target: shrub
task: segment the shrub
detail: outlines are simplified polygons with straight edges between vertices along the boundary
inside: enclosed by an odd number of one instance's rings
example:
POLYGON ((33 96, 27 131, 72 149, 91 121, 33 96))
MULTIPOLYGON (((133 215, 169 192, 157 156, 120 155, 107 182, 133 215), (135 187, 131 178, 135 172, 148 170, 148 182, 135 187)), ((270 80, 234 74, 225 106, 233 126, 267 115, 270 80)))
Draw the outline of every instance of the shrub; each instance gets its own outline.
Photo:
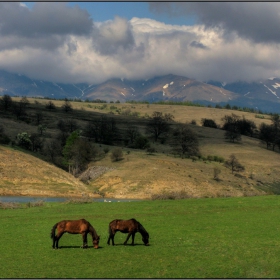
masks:
POLYGON ((212 161, 217 162, 223 163, 224 162, 224 158, 222 157, 221 157, 214 155, 215 156, 211 155, 208 155, 206 159, 205 157, 204 160, 212 161))
POLYGON ((180 191, 173 191, 169 192, 163 191, 162 193, 158 194, 153 194, 151 197, 152 200, 173 200, 182 199, 191 198, 192 196, 188 194, 187 193, 186 191, 182 190, 180 191))
POLYGON ((53 110, 57 109, 56 108, 55 104, 51 101, 50 101, 46 104, 45 108, 46 106, 46 109, 53 110))
POLYGON ((44 206, 44 201, 42 200, 37 200, 39 201, 29 202, 25 205, 29 208, 34 207, 39 207, 44 206))
POLYGON ((217 167, 215 167, 214 170, 214 179, 218 181, 219 179, 220 181, 219 176, 220 172, 221 174, 221 170, 217 167))
POLYGON ((0 126, 0 144, 9 144, 11 140, 10 139, 4 132, 4 128, 1 124, 0 126))
POLYGON ((231 169, 232 173, 235 171, 236 172, 241 172, 245 170, 245 167, 239 163, 239 162, 234 154, 231 154, 229 158, 224 164, 226 167, 231 169))
POLYGON ((138 149, 145 149, 150 147, 149 140, 144 136, 140 135, 138 136, 137 136, 132 146, 133 148, 138 149))
POLYGON ((215 121, 211 119, 209 119, 203 118, 201 121, 202 125, 205 127, 218 128, 218 127, 215 121))
POLYGON ((118 148, 113 149, 111 155, 111 160, 114 161, 119 161, 123 159, 123 153, 121 148, 117 147, 118 148))
POLYGON ((10 202, 0 202, 0 208, 5 209, 13 209, 22 208, 22 205, 20 203, 10 202))
POLYGON ((31 140, 30 139, 30 135, 28 133, 24 132, 22 133, 20 133, 17 135, 18 145, 24 148, 25 149, 30 149, 32 144, 31 140))
POLYGON ((152 154, 156 152, 155 148, 153 147, 149 147, 148 149, 147 147, 147 152, 148 154, 152 154))

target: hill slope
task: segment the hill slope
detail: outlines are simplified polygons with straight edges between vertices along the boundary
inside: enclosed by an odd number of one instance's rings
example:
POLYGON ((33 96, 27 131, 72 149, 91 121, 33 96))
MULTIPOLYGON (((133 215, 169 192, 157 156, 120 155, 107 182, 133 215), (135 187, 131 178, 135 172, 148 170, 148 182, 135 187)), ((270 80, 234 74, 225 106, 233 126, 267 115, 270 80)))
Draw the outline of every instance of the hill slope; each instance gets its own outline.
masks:
POLYGON ((18 195, 41 196, 78 196, 87 191, 83 183, 68 173, 29 154, 6 147, 0 145, 0 195, 18 195))
MULTIPOLYGON (((89 190, 94 190, 98 189, 109 197, 123 198, 127 197, 132 198, 149 198, 155 194, 161 194, 173 192, 185 192, 190 197, 211 197, 244 196, 261 195, 270 192, 270 187, 279 183, 278 175, 280 171, 278 163, 280 156, 278 153, 267 151, 260 147, 257 140, 247 137, 243 137, 242 144, 233 144, 224 141, 223 131, 204 128, 195 129, 199 135, 202 155, 215 155, 228 159, 233 152, 246 169, 244 173, 234 174, 221 163, 206 161, 194 161, 173 156, 167 148, 164 153, 160 152, 153 155, 149 155, 144 152, 131 150, 128 154, 124 148, 124 159, 116 163, 111 162, 109 156, 98 162, 92 163, 92 166, 105 166, 115 168, 109 172, 103 174, 89 183, 89 190), (219 168, 221 172, 218 180, 213 180, 214 168, 219 168)), ((157 151, 163 150, 160 144, 153 144, 157 151)))
MULTIPOLYGON (((91 162, 88 169, 94 174, 86 185, 66 172, 30 155, 0 145, 0 194, 79 196, 83 193, 92 197, 99 193, 105 197, 128 198, 149 198, 154 194, 174 191, 178 192, 183 191, 190 197, 206 197, 229 196, 257 195, 274 192, 279 193, 280 154, 267 150, 260 144, 258 139, 242 136, 242 142, 237 144, 224 141, 224 131, 217 129, 203 127, 199 125, 201 118, 210 118, 220 125, 223 115, 234 113, 252 120, 259 126, 261 122, 270 123, 268 115, 264 119, 256 118, 252 113, 210 108, 151 104, 114 104, 115 111, 131 109, 131 111, 139 112, 140 117, 134 117, 114 114, 110 113, 112 109, 108 106, 104 109, 102 104, 73 102, 73 107, 77 113, 70 116, 90 120, 95 113, 113 116, 119 124, 123 119, 123 125, 127 125, 127 121, 140 125, 145 119, 144 115, 150 115, 155 111, 173 114, 176 122, 189 123, 194 119, 198 125, 191 125, 192 129, 198 134, 201 152, 204 157, 211 156, 218 156, 227 159, 231 154, 235 154, 241 164, 245 166, 245 172, 235 175, 221 163, 204 160, 193 161, 189 159, 183 159, 173 156, 169 144, 151 143, 158 153, 149 156, 145 151, 123 148, 124 160, 117 162, 111 162, 110 153, 114 147, 108 146, 110 151, 98 160, 91 162), (213 180, 214 167, 221 169, 220 180, 213 180)), ((36 130, 37 126, 3 118, 2 122, 5 126, 5 130, 13 139, 18 131, 23 131, 31 132, 36 130)), ((48 133, 56 133, 55 123, 57 119, 66 118, 61 112, 49 112, 47 120, 48 133)), ((97 145, 102 153, 105 145, 97 145)), ((64 101, 55 101, 57 106, 64 101)), ((87 122, 80 120, 82 127, 87 122)))

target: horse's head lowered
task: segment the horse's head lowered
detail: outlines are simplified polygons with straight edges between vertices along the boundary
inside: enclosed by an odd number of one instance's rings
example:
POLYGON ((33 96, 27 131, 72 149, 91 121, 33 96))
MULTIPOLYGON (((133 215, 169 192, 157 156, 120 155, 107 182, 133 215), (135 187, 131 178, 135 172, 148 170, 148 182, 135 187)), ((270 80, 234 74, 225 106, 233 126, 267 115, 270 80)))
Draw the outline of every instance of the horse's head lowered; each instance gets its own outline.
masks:
POLYGON ((96 235, 98 236, 95 238, 93 238, 93 247, 96 249, 98 249, 99 245, 100 236, 96 235))
POLYGON ((147 246, 149 245, 149 234, 148 233, 142 236, 142 240, 146 247, 147 246))

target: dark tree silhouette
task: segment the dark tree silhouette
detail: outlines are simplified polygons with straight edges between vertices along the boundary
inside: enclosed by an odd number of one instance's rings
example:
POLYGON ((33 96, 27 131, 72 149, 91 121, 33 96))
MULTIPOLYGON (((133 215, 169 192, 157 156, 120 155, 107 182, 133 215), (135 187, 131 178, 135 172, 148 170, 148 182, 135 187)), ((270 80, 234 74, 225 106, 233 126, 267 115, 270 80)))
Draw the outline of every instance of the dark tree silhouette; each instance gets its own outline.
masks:
POLYGON ((226 167, 231 169, 232 173, 235 171, 236 172, 240 172, 245 170, 245 167, 239 163, 239 162, 234 154, 231 154, 229 158, 224 164, 226 167))
POLYGON ((46 105, 46 109, 51 110, 55 110, 56 108, 55 104, 51 101, 49 101, 46 105))
POLYGON ((175 130, 173 134, 173 139, 171 145, 176 153, 180 154, 182 158, 184 157, 197 156, 200 154, 199 147, 199 143, 197 134, 190 128, 185 124, 186 125, 181 125, 176 129, 175 130))
POLYGON ((225 135, 225 139, 228 139, 233 142, 242 140, 241 139, 241 136, 240 129, 238 125, 238 121, 240 120, 240 117, 234 114, 230 115, 225 115, 222 119, 223 122, 224 120, 224 123, 222 127, 222 129, 226 130, 225 135))
POLYGON ((12 107, 13 103, 12 98, 8 95, 3 95, 0 99, 0 107, 5 111, 6 111, 10 108, 12 107))
POLYGON ((71 105, 70 101, 66 98, 65 97, 65 101, 63 105, 62 104, 62 109, 67 113, 73 111, 72 105, 71 105))
POLYGON ((162 115, 164 113, 155 111, 152 116, 150 120, 148 122, 146 129, 147 133, 153 135, 155 141, 157 142, 157 141, 161 135, 166 135, 169 131, 170 130, 169 121, 173 120, 173 115, 169 114, 162 115))

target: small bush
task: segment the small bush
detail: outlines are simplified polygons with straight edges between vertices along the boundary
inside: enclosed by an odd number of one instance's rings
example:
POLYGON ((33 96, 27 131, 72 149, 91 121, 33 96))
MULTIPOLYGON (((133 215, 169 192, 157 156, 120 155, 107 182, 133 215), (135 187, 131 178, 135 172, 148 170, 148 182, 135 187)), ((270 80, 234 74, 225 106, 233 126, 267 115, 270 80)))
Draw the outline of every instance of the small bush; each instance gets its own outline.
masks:
POLYGON ((212 161, 222 163, 225 161, 223 157, 216 156, 210 155, 209 155, 205 158, 204 156, 204 160, 212 161))
POLYGON ((217 167, 215 167, 214 170, 214 180, 215 180, 219 181, 220 179, 219 180, 219 175, 221 172, 221 170, 217 167))
POLYGON ((34 207, 39 207, 44 206, 44 201, 42 200, 37 200, 39 201, 29 202, 25 205, 29 208, 34 207))
POLYGON ((201 120, 202 125, 205 127, 218 128, 218 127, 214 120, 210 119, 207 119, 205 118, 201 120))
POLYGON ((148 154, 154 154, 156 151, 154 147, 148 147, 150 148, 146 148, 148 149, 146 150, 148 154))
POLYGON ((180 191, 175 191, 167 192, 165 191, 159 194, 153 194, 151 197, 152 200, 172 200, 183 199, 192 198, 192 196, 188 194, 187 193, 186 191, 182 190, 180 191))
POLYGON ((13 209, 22 208, 22 205, 20 203, 10 202, 0 202, 0 208, 5 209, 13 209))
POLYGON ((111 160, 114 161, 119 161, 123 159, 123 154, 122 149, 118 147, 118 148, 113 149, 111 155, 111 160))
POLYGON ((0 126, 0 144, 9 144, 11 140, 10 139, 4 132, 4 128, 1 124, 0 126))

